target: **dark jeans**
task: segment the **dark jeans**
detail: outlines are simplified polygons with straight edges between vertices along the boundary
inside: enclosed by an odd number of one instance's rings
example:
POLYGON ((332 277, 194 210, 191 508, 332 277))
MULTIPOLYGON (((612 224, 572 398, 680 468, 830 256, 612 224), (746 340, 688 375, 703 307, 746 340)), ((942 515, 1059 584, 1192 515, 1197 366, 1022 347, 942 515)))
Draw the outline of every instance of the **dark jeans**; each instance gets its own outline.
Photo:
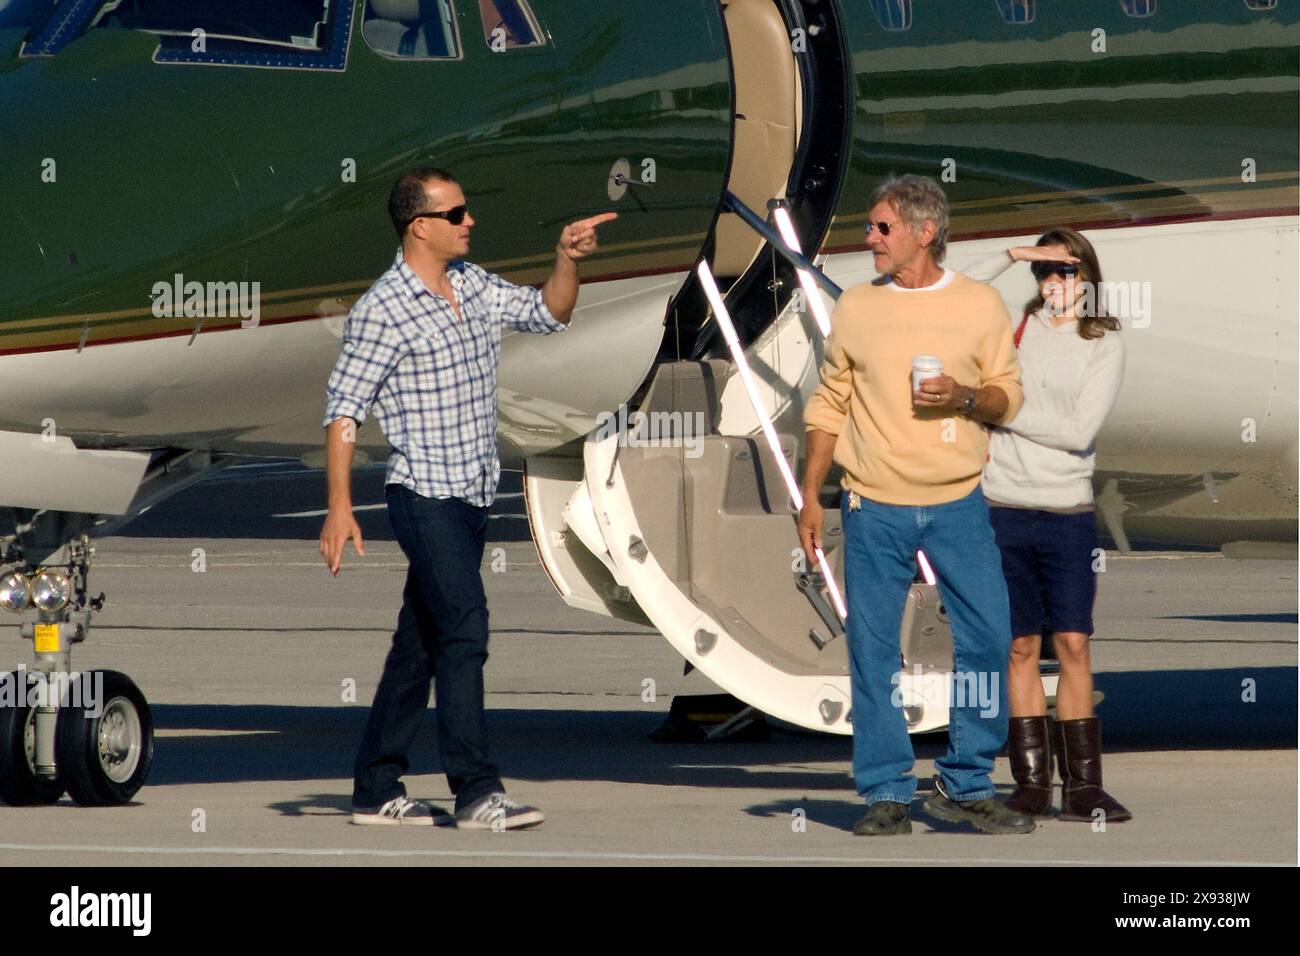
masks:
POLYGON ((431 679, 434 684, 440 759, 459 810, 504 787, 488 753, 484 703, 483 667, 488 657, 488 610, 480 571, 489 511, 458 499, 426 498, 396 483, 385 486, 389 513, 399 544, 410 562, 398 623, 356 760, 353 805, 371 809, 406 793, 400 777, 408 768, 408 753, 428 706, 431 679))
POLYGON ((1075 632, 1090 635, 1094 633, 1093 611, 1097 589, 1098 572, 1093 565, 1101 552, 1094 512, 1056 513, 1038 509, 990 507, 990 518, 1000 552, 1010 600, 1012 636, 1075 632))

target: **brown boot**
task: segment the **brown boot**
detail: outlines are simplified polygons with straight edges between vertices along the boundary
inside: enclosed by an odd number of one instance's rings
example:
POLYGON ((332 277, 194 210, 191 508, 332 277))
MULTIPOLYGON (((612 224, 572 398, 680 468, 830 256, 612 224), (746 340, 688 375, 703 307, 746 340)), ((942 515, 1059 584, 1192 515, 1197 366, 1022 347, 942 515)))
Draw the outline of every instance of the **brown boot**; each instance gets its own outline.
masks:
POLYGON ((1052 801, 1052 776, 1049 720, 1047 716, 1010 717, 1008 732, 1008 752, 1011 771, 1017 787, 1005 804, 1009 809, 1033 816, 1050 816, 1052 801))
POLYGON ((1102 818, 1107 824, 1130 820, 1133 815, 1102 788, 1100 721, 1097 717, 1079 719, 1055 722, 1055 739, 1058 765, 1063 783, 1061 820, 1092 822, 1096 811, 1102 810, 1102 818))

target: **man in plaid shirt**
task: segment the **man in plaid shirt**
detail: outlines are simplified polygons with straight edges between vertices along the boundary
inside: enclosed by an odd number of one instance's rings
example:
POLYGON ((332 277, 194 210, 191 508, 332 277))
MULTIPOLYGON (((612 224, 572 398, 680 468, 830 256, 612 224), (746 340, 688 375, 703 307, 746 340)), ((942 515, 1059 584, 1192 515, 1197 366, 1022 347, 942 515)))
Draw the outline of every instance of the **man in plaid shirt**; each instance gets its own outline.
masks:
POLYGON ((356 432, 372 405, 391 450, 386 479, 388 510, 399 543, 410 562, 401 613, 355 764, 353 823, 385 825, 451 823, 428 803, 408 799, 400 779, 434 685, 441 762, 456 800, 455 822, 459 827, 507 829, 542 823, 542 812, 509 799, 488 753, 482 669, 487 658, 488 612, 480 571, 489 511, 500 473, 496 436, 496 384, 501 328, 546 334, 566 329, 579 292, 577 262, 597 249, 596 226, 617 216, 608 213, 570 224, 562 230, 552 274, 540 290, 515 285, 465 260, 473 221, 458 183, 448 171, 430 167, 404 174, 389 193, 389 213, 402 245, 394 263, 354 305, 344 326, 342 353, 328 381, 325 416, 329 509, 320 538, 320 550, 332 574, 337 575, 347 539, 364 556, 361 534, 351 509, 350 472, 356 432))

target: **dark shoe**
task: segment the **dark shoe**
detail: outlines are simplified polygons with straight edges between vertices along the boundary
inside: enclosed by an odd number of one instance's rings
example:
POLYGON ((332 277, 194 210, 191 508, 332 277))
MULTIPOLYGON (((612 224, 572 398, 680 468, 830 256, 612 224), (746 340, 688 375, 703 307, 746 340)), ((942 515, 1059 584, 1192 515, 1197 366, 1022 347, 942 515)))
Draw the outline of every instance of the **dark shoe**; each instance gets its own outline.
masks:
POLYGON ((399 796, 377 808, 362 808, 353 806, 352 823, 359 825, 393 826, 397 825, 418 826, 445 826, 454 822, 449 814, 425 801, 411 800, 404 796, 399 796))
POLYGON ((867 813, 854 825, 854 835, 868 836, 910 834, 912 830, 907 804, 885 800, 870 804, 867 813))
POLYGON ((534 807, 523 805, 511 799, 504 792, 493 792, 475 803, 456 812, 455 817, 459 829, 478 829, 498 831, 529 828, 541 824, 544 820, 543 812, 534 807))
POLYGON ((1098 819, 1111 824, 1132 819, 1132 814, 1102 788, 1100 721, 1097 717, 1055 722, 1055 737, 1058 765, 1063 783, 1061 820, 1091 822, 1098 819))
POLYGON ((944 790, 941 778, 936 777, 933 792, 924 805, 927 812, 941 820, 957 823, 970 823, 982 831, 995 834, 1029 833, 1036 828, 1032 815, 1016 812, 992 797, 977 800, 959 801, 951 799, 944 790))
POLYGON ((1004 806, 1012 811, 1033 816, 1050 816, 1052 801, 1052 766, 1048 716, 1030 717, 1013 717, 1009 719, 1008 750, 1010 768, 1017 787, 1004 806))

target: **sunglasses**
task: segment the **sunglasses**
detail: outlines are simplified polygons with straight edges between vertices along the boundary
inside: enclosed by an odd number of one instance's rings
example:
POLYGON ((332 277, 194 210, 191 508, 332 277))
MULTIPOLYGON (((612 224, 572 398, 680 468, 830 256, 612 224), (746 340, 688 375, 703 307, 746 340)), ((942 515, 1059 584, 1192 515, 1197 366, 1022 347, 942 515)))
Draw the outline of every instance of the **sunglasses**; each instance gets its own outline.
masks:
POLYGON ((467 204, 462 204, 448 210, 431 212, 424 212, 414 215, 405 222, 403 228, 410 225, 414 220, 422 218, 435 218, 444 219, 453 226, 458 226, 462 224, 468 212, 467 204))
POLYGON ((1064 278, 1078 274, 1078 265, 1070 263, 1042 261, 1032 263, 1031 270, 1036 280, 1041 281, 1052 275, 1058 275, 1064 278))
POLYGON ((891 229, 901 224, 893 224, 883 221, 876 223, 868 221, 865 226, 864 232, 866 236, 870 236, 873 231, 878 231, 881 236, 886 237, 890 235, 891 229))

